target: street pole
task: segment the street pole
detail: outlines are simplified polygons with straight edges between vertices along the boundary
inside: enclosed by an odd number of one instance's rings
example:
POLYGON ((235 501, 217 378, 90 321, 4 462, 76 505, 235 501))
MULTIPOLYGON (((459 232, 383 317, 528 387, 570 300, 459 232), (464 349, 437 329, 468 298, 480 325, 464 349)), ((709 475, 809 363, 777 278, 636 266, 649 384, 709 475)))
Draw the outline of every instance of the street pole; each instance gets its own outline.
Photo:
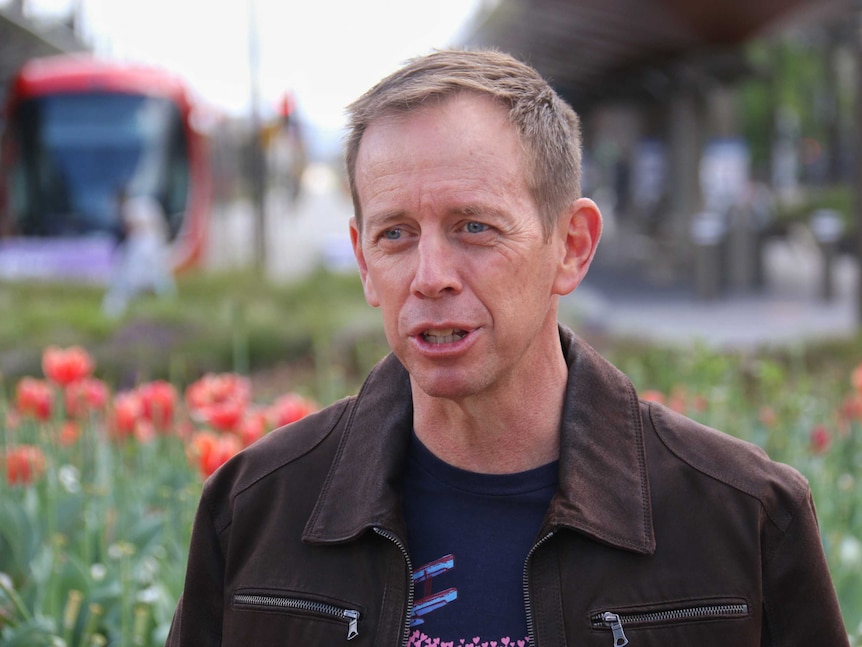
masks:
POLYGON ((266 189, 266 175, 265 160, 262 148, 262 126, 260 113, 259 70, 259 38, 255 0, 250 0, 248 19, 250 91, 250 114, 251 137, 249 153, 250 173, 250 188, 253 208, 254 236, 254 266, 260 274, 265 274, 267 265, 265 199, 266 189))

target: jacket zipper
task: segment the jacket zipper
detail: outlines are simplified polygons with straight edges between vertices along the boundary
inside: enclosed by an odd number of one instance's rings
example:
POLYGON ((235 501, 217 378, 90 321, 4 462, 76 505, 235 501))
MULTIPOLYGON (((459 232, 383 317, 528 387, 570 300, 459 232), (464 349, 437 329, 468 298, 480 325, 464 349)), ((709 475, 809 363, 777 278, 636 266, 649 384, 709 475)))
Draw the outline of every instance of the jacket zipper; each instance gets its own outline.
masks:
POLYGON ((322 615, 346 620, 348 624, 347 640, 352 640, 358 636, 358 621, 361 614, 356 610, 343 608, 327 603, 290 597, 255 594, 235 594, 234 599, 234 604, 248 605, 313 612, 322 615))
POLYGON ((624 633, 623 626, 635 624, 640 625, 655 625, 680 620, 697 620, 721 617, 742 617, 748 615, 749 607, 746 602, 722 604, 706 604, 697 606, 636 613, 616 613, 608 611, 598 613, 591 615, 591 623, 594 628, 607 628, 612 631, 614 639, 613 647, 622 647, 629 642, 624 633))
POLYGON ((414 602, 413 589, 413 581, 412 576, 413 572, 412 563, 407 548, 398 536, 387 530, 375 526, 373 529, 375 533, 393 542, 400 550, 405 560, 407 566, 408 582, 408 597, 406 613, 406 617, 404 623, 402 647, 408 647, 413 609, 414 602))
POLYGON ((536 643, 534 632, 534 621, 530 596, 529 591, 529 575, 528 568, 530 559, 538 548, 547 541, 554 536, 556 531, 550 531, 536 542, 532 547, 526 557, 524 565, 523 576, 523 592, 526 614, 529 643, 531 646, 535 647, 536 643))
POLYGON ((604 612, 600 617, 601 622, 602 622, 612 630, 614 642, 613 643, 614 647, 624 647, 629 642, 624 633, 620 617, 619 615, 611 612, 604 612))

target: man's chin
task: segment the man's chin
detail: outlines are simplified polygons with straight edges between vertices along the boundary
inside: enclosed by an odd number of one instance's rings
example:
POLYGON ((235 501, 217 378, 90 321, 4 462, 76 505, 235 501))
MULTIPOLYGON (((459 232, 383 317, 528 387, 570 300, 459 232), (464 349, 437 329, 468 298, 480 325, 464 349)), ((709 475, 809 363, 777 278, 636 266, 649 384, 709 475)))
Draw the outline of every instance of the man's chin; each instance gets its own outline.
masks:
POLYGON ((475 383, 475 381, 465 379, 464 371, 459 371, 457 375, 443 373, 438 375, 419 374, 411 377, 414 393, 418 391, 430 398, 444 399, 456 401, 480 394, 483 390, 483 385, 475 383))

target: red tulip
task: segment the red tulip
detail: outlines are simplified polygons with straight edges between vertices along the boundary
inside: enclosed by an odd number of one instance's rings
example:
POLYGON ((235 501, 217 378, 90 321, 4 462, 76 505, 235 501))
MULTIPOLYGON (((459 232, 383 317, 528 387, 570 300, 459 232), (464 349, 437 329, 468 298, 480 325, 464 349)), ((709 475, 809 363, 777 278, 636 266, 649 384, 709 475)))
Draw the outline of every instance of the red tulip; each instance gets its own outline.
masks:
POLYGON ((39 447, 32 445, 19 445, 6 448, 4 461, 7 481, 10 485, 23 485, 30 484, 44 473, 46 465, 45 455, 39 447))
POLYGON ((854 388, 858 393, 862 393, 862 364, 859 364, 851 373, 850 379, 851 383, 854 388))
POLYGON ((698 394, 693 397, 692 406, 695 411, 702 413, 707 411, 709 407, 709 402, 707 397, 701 394, 698 394))
POLYGON ((668 399, 666 405, 672 410, 678 413, 686 414, 688 407, 687 400, 684 395, 676 394, 672 394, 668 399))
POLYGON ((255 442, 265 435, 269 425, 268 419, 265 411, 254 411, 246 415, 241 422, 237 430, 238 435, 244 447, 248 446, 255 442))
POLYGON ((68 385, 65 390, 65 400, 66 412, 70 417, 77 418, 85 417, 91 413, 104 410, 107 404, 109 396, 109 388, 102 380, 91 378, 85 378, 68 385))
POLYGON ((65 386, 90 376, 94 367, 93 361, 85 349, 79 346, 74 346, 64 349, 54 346, 50 346, 44 350, 42 358, 42 367, 45 376, 54 383, 65 386))
POLYGON ((135 421, 132 434, 137 442, 145 444, 153 441, 156 436, 156 429, 152 422, 143 418, 139 418, 135 421))
POLYGON ((641 399, 645 401, 651 402, 655 402, 661 404, 665 404, 666 400, 665 395, 661 391, 655 390, 645 390, 639 394, 641 399))
POLYGON ((847 420, 862 420, 862 392, 858 392, 847 396, 842 404, 841 411, 841 415, 847 420))
POLYGON ((316 405, 311 401, 295 393, 290 393, 281 397, 274 402, 270 409, 270 415, 273 426, 278 427, 285 425, 300 419, 317 410, 316 405))
POLYGON ((832 433, 823 425, 816 425, 812 430, 810 437, 811 449, 813 453, 818 454, 825 453, 830 448, 832 441, 832 433))
POLYGON ((207 424, 219 431, 235 431, 245 415, 246 403, 238 400, 230 400, 224 402, 213 404, 199 411, 200 415, 207 424))
POLYGON ((214 404, 230 401, 237 401, 248 403, 251 398, 251 389, 249 380, 242 376, 230 373, 220 374, 208 373, 192 384, 186 389, 185 397, 188 408, 193 413, 198 413, 214 404))
POLYGON ((58 440, 60 445, 65 446, 73 445, 79 439, 81 431, 79 423, 72 421, 66 421, 61 425, 58 440))
POLYGON ((117 440, 121 440, 130 436, 134 433, 136 423, 142 417, 143 408, 139 394, 135 391, 130 391, 117 394, 114 399, 109 424, 109 432, 112 437, 117 440))
POLYGON ((138 386, 138 392, 142 406, 142 414, 145 419, 151 422, 158 431, 164 432, 170 429, 173 421, 177 398, 176 388, 170 383, 162 380, 158 380, 138 386))
POLYGON ((213 432, 204 430, 195 432, 191 437, 186 447, 186 452, 190 463, 198 467, 199 471, 203 472, 204 457, 209 456, 216 444, 219 436, 213 432))
POLYGON ((43 380, 39 380, 31 377, 24 377, 18 382, 16 390, 16 405, 19 412, 23 415, 31 416, 42 421, 48 420, 51 416, 53 406, 53 394, 50 384, 43 380))
POLYGON ((209 476, 228 460, 242 449, 239 438, 231 434, 219 434, 209 431, 201 431, 194 434, 191 439, 188 451, 190 461, 197 466, 201 474, 205 477, 209 476))

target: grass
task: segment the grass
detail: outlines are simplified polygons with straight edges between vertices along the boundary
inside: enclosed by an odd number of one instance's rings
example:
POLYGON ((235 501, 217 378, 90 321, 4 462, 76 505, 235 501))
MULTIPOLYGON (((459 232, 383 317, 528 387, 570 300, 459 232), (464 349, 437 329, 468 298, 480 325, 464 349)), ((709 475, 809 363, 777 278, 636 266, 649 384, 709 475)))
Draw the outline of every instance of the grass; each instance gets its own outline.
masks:
MULTIPOLYGON (((94 356, 103 378, 120 386, 158 378, 185 384, 208 371, 234 371, 246 374, 267 370, 284 363, 338 364, 339 379, 350 381, 356 377, 370 355, 380 356, 385 350, 377 313, 366 305, 357 276, 320 272, 301 282, 277 284, 263 280, 251 271, 225 274, 195 273, 180 277, 177 298, 163 299, 149 296, 138 299, 121 319, 113 320, 104 316, 99 308, 104 288, 47 283, 0 283, 0 320, 0 372, 10 383, 25 375, 39 375, 42 350, 49 345, 82 345, 94 356)), ((321 381, 315 389, 333 390, 321 381)), ((325 392, 318 397, 333 395, 325 392)))

